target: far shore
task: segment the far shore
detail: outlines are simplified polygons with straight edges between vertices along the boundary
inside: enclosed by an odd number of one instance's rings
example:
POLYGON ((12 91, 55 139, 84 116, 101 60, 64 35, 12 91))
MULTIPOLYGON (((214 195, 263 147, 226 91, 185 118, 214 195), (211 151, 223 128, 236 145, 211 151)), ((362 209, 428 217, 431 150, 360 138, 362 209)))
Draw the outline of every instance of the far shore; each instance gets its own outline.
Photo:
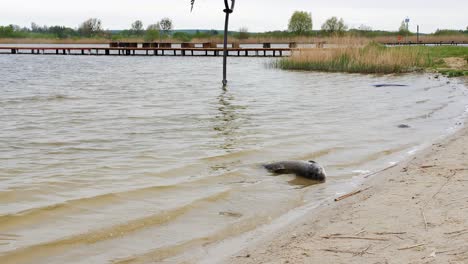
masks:
MULTIPOLYGON (((244 39, 229 37, 228 43, 251 44, 274 43, 289 43, 294 42, 304 44, 312 44, 322 42, 330 44, 339 44, 344 42, 367 43, 371 41, 384 44, 387 43, 417 43, 418 37, 416 36, 403 37, 394 35, 394 36, 362 37, 345 36, 343 37, 307 37, 303 36, 291 37, 251 37, 244 39)), ((169 38, 157 39, 153 41, 146 40, 142 37, 111 39, 99 37, 93 38, 65 38, 61 39, 57 38, 0 38, 0 44, 107 44, 111 42, 136 42, 140 43, 147 42, 161 42, 180 43, 184 42, 199 43, 214 42, 219 44, 223 42, 222 35, 221 36, 206 38, 194 38, 187 41, 174 38, 169 38)), ((463 43, 468 44, 468 36, 462 35, 446 35, 438 36, 428 35, 419 37, 419 41, 423 44, 428 43, 440 43, 449 44, 453 41, 455 43, 463 43)))
POLYGON ((224 263, 377 263, 468 263, 468 149, 468 127, 464 127, 454 134, 432 145, 409 160, 378 174, 373 176, 353 193, 339 201, 330 200, 321 210, 309 213, 298 222, 288 228, 264 241, 251 245, 227 259, 224 263))

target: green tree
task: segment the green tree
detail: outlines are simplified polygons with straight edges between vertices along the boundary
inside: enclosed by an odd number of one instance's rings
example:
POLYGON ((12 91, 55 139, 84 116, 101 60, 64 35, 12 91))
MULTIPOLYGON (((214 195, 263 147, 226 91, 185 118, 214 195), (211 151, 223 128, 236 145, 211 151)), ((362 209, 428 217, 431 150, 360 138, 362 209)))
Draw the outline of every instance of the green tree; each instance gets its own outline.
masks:
POLYGON ((183 42, 190 42, 192 39, 191 35, 187 33, 183 32, 177 32, 173 34, 173 38, 179 40, 183 42))
POLYGON ((401 23, 401 24, 399 28, 399 34, 405 35, 409 33, 409 31, 407 25, 404 20, 401 23))
POLYGON ((82 23, 79 27, 78 31, 80 34, 81 35, 87 37, 91 37, 100 34, 102 31, 102 21, 96 18, 90 18, 82 23))
POLYGON ((143 32, 143 24, 141 20, 137 20, 131 24, 131 32, 136 35, 141 35, 143 32))
POLYGON ((338 21, 338 18, 334 16, 326 20, 324 24, 321 26, 322 30, 328 32, 328 33, 343 34, 348 28, 344 22, 344 21, 341 17, 338 21))
POLYGON ((363 31, 372 31, 372 27, 369 26, 364 24, 361 24, 358 28, 358 30, 363 31))
POLYGON ((152 42, 160 38, 160 31, 161 29, 159 23, 155 23, 157 24, 152 24, 147 27, 145 35, 145 41, 152 42))
POLYGON ((72 37, 76 35, 76 33, 74 29, 63 26, 58 26, 52 26, 48 28, 48 33, 55 35, 56 37, 61 39, 68 38, 72 37))
POLYGON ((173 24, 172 20, 166 17, 167 18, 163 18, 159 23, 161 29, 164 33, 166 35, 170 33, 170 32, 173 28, 173 24))
POLYGON ((10 26, 0 26, 0 37, 13 37, 14 35, 14 30, 12 25, 8 25, 10 26))
POLYGON ((297 34, 300 35, 307 33, 311 31, 313 27, 311 13, 310 13, 303 11, 295 11, 291 17, 289 21, 288 28, 288 30, 297 34))
POLYGON ((249 38, 249 34, 248 29, 247 27, 242 27, 239 29, 239 33, 238 38, 241 39, 247 39, 249 38))

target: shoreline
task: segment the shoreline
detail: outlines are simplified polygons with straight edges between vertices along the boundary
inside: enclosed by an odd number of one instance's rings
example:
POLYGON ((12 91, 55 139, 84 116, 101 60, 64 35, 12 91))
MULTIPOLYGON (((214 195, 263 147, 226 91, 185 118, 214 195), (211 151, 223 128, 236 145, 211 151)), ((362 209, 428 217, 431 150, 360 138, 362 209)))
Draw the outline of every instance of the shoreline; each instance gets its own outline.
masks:
POLYGON ((356 190, 362 191, 337 202, 330 200, 320 206, 316 211, 310 212, 290 226, 255 242, 228 258, 224 259, 223 263, 377 263, 466 263, 468 257, 468 231, 468 207, 463 206, 468 200, 466 193, 468 181, 468 155, 463 146, 468 146, 468 127, 464 126, 456 132, 434 143, 408 159, 394 166, 377 173, 365 181, 356 190))

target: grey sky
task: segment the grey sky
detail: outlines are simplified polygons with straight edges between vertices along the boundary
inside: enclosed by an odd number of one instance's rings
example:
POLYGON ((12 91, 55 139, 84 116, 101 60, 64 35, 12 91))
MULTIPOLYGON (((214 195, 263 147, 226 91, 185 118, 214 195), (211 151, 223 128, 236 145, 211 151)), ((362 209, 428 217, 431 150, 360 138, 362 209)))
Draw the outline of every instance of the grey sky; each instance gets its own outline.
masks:
MULTIPOLYGON (((393 0, 389 1, 367 0, 269 0, 237 0, 235 11, 231 20, 230 28, 234 30, 244 26, 252 32, 256 31, 283 30, 287 28, 288 19, 295 10, 307 11, 312 13, 314 29, 319 29, 322 23, 329 17, 334 16, 343 17, 346 23, 351 27, 357 27, 361 24, 370 25, 373 29, 392 30, 397 30, 402 20, 407 16, 411 18, 410 29, 415 31, 416 23, 420 25, 422 32, 432 32, 439 28, 464 29, 468 26, 468 0, 446 0, 442 1, 428 0, 393 0)), ((15 24, 22 26, 30 26, 31 21, 43 25, 64 25, 72 27, 76 27, 87 18, 96 17, 102 20, 105 29, 128 29, 133 21, 139 19, 146 25, 154 23, 164 17, 172 18, 176 29, 191 29, 195 28, 212 29, 222 29, 224 20, 222 10, 224 5, 222 0, 196 0, 194 11, 190 13, 190 0, 82 0, 78 1, 50 0, 17 0, 13 1, 1 0, 0 5, 0 25, 15 24)))

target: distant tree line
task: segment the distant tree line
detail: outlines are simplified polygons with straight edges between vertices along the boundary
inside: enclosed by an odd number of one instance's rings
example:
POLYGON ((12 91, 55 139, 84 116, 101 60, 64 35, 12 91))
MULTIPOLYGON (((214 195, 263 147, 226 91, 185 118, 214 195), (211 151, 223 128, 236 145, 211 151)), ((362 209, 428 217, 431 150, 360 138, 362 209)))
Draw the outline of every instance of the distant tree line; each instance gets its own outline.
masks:
MULTIPOLYGON (((78 38, 104 38, 116 41, 122 39, 139 38, 149 42, 154 41, 160 41, 169 37, 184 42, 188 42, 194 39, 222 38, 222 35, 216 30, 198 30, 194 32, 173 31, 174 27, 174 23, 171 19, 166 17, 145 27, 141 20, 137 20, 130 24, 128 29, 116 31, 104 30, 101 20, 96 18, 90 18, 84 21, 76 28, 72 28, 58 25, 54 26, 41 26, 33 22, 30 27, 22 27, 15 25, 0 26, 0 38, 53 38, 57 39, 78 38)), ((349 29, 343 18, 331 17, 322 24, 320 30, 313 30, 313 22, 311 13, 303 11, 295 11, 289 20, 288 29, 283 31, 273 31, 261 33, 250 33, 247 27, 241 27, 238 31, 229 33, 231 37, 243 40, 253 37, 286 38, 301 36, 314 36, 318 37, 335 36, 341 36, 346 35, 368 37, 404 35, 411 35, 415 33, 410 32, 407 24, 403 21, 396 32, 373 30, 370 26, 362 25, 357 28, 353 28, 349 29)), ((449 30, 441 29, 436 31, 433 35, 447 35, 468 34, 468 27, 464 30, 449 30)))
MULTIPOLYGON (((357 28, 348 29, 348 27, 342 18, 339 18, 334 16, 327 19, 321 26, 321 30, 313 31, 312 14, 304 11, 295 11, 290 18, 287 31, 279 31, 267 32, 264 34, 276 37, 309 36, 342 36, 346 34, 356 36, 370 37, 396 35, 396 34, 403 35, 412 35, 405 20, 402 21, 397 31, 384 31, 374 30, 369 26, 365 25, 361 25, 357 28)), ((468 27, 464 30, 437 30, 433 35, 445 35, 468 34, 468 27)))

